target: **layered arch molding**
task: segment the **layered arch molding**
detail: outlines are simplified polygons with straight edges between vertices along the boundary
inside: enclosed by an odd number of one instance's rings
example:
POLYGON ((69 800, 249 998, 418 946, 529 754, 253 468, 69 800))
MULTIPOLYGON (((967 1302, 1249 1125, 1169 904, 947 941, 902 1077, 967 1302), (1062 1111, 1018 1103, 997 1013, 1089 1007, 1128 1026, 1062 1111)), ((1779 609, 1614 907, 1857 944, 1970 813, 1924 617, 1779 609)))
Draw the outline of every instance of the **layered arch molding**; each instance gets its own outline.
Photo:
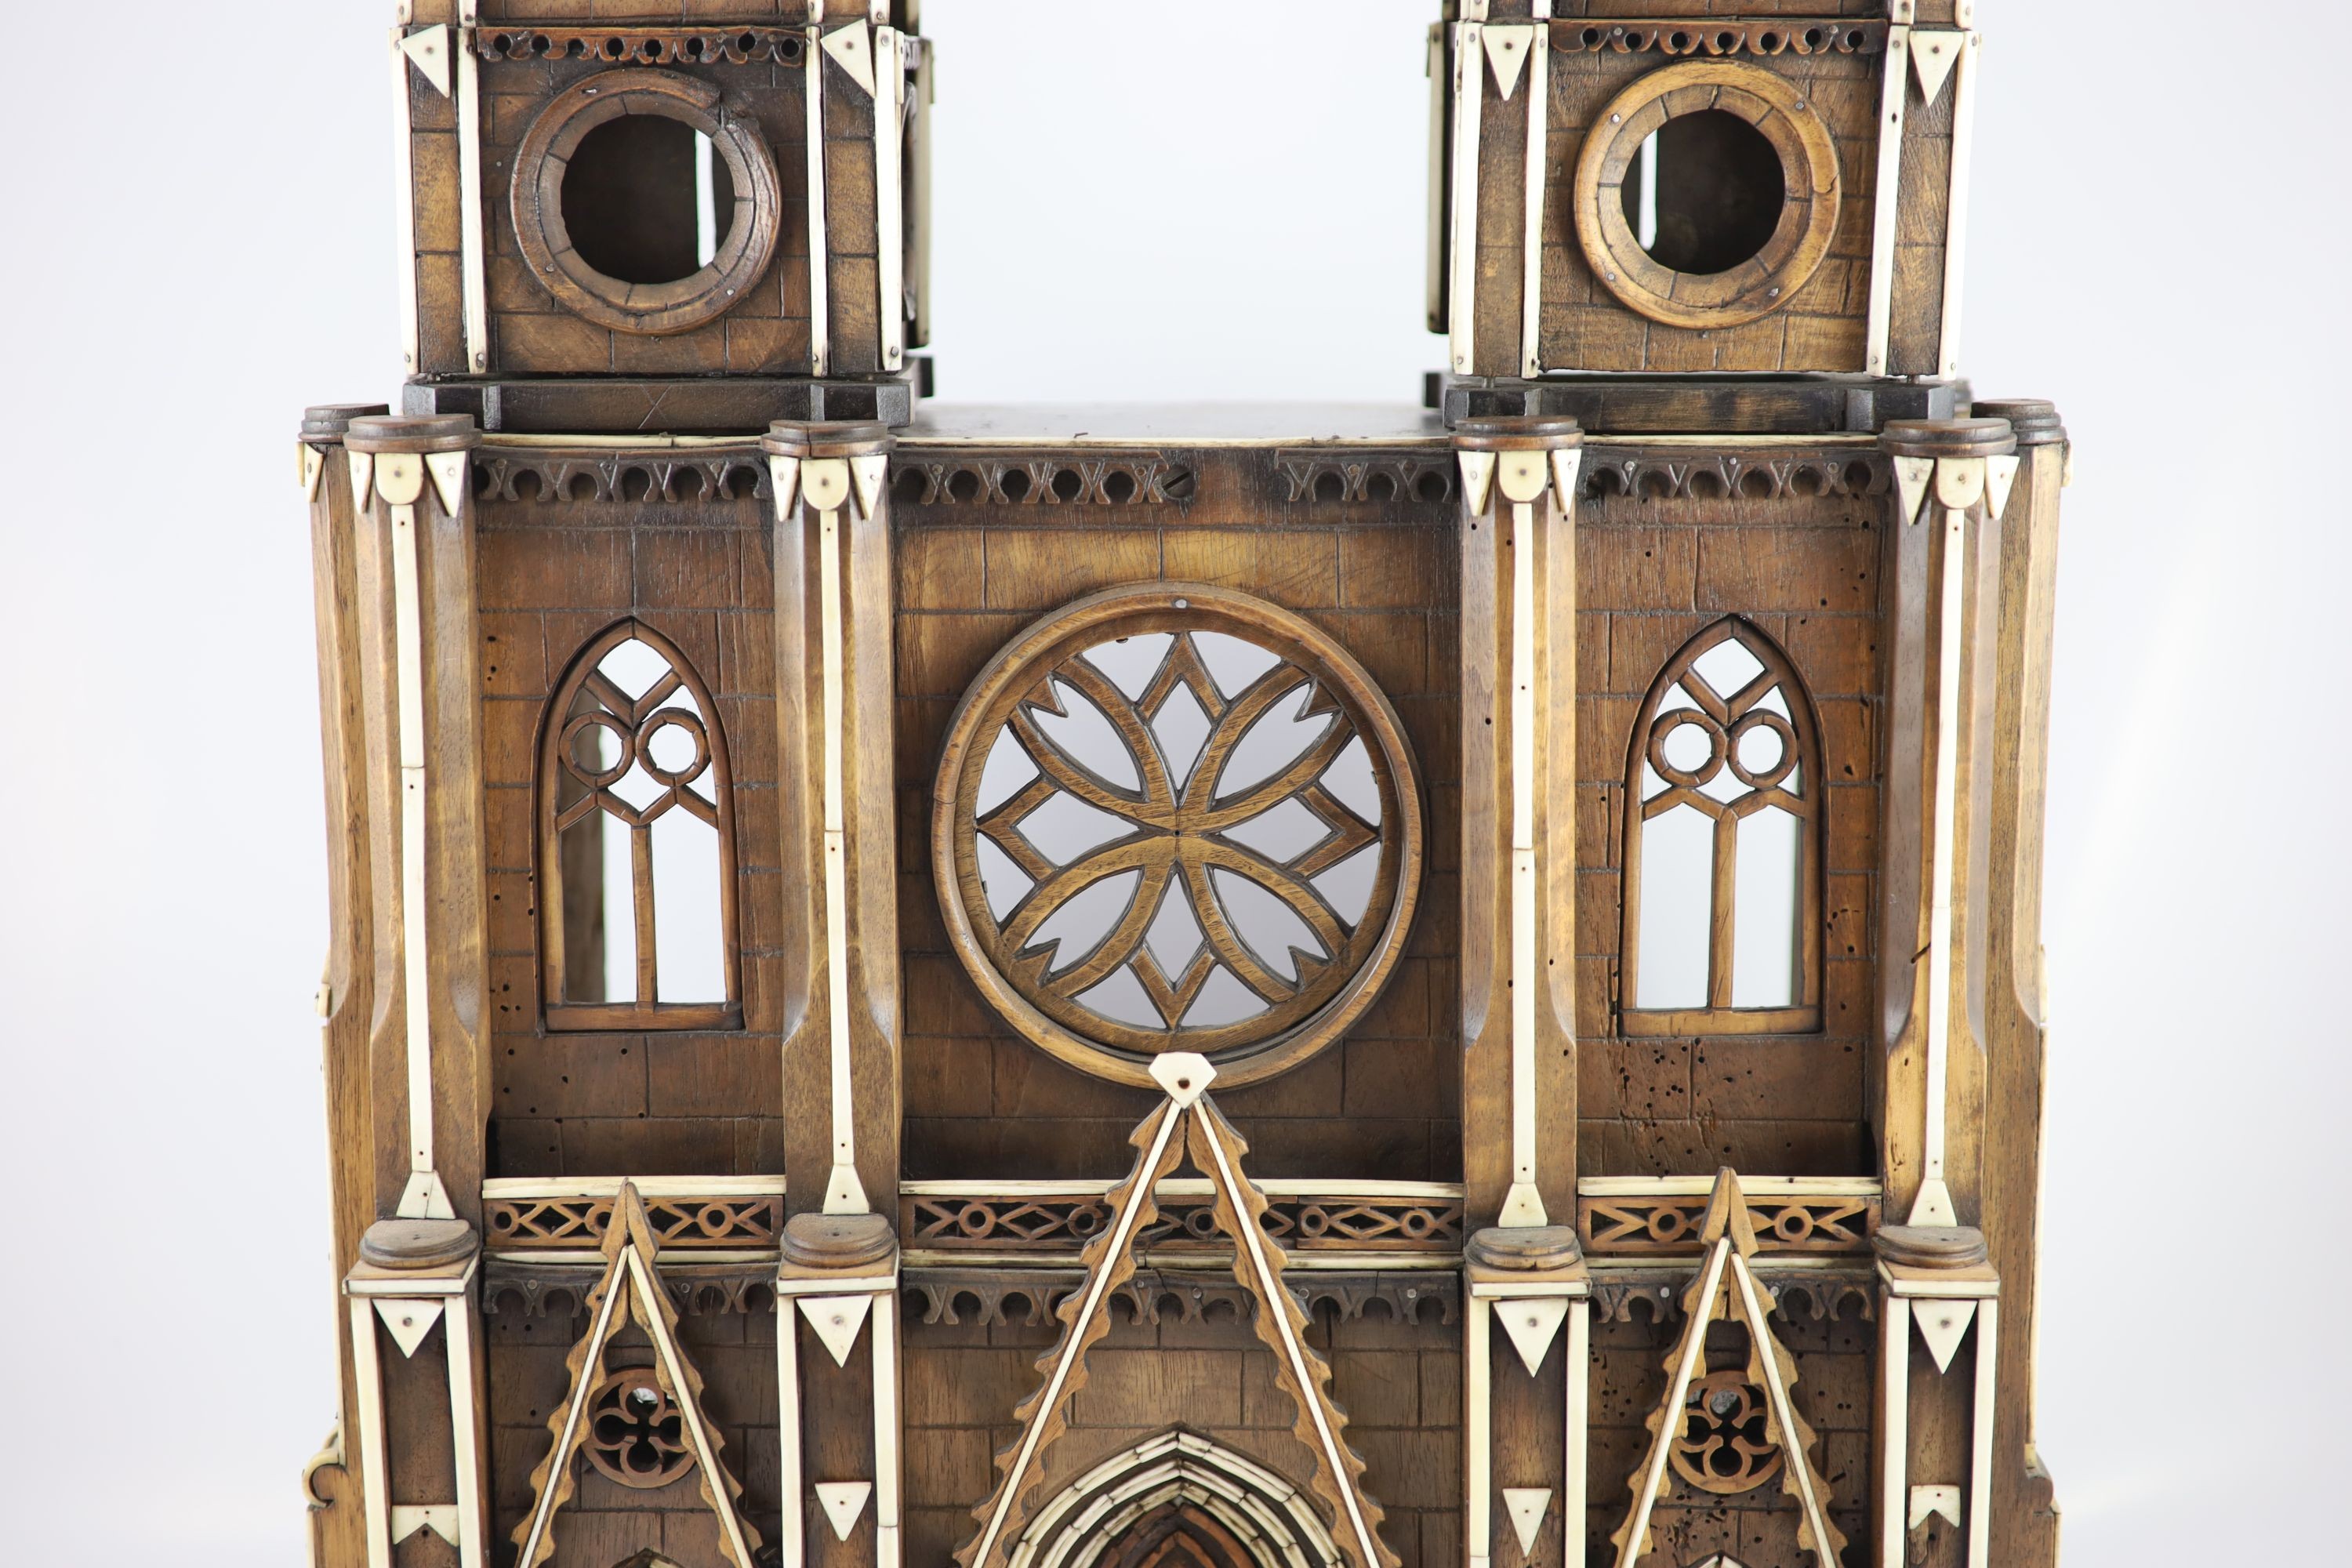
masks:
POLYGON ((1810 1032, 1821 1026, 1824 793, 1818 719, 1810 691, 1786 652, 1761 627, 1730 616, 1704 627, 1668 658, 1649 688, 1632 730, 1625 784, 1622 908, 1622 1032, 1628 1036, 1810 1032))
POLYGON ((1304 1493, 1286 1479, 1258 1462, 1190 1430, 1172 1427, 1095 1466, 1040 1509, 1009 1556, 1009 1568, 1332 1568, 1343 1560, 1330 1532, 1304 1493))
POLYGON ((678 645, 640 619, 608 626, 581 647, 541 719, 537 778, 537 883, 543 1012, 550 1030, 714 1029, 741 1026, 736 834, 730 751, 717 704, 699 672, 678 645))

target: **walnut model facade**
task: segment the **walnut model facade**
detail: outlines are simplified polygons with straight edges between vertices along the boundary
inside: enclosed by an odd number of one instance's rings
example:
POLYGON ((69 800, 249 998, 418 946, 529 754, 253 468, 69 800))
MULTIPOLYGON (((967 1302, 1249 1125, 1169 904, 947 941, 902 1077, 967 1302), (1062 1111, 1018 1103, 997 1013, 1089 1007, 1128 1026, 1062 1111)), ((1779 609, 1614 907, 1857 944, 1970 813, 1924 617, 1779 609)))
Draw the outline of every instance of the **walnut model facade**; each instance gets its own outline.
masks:
POLYGON ((316 557, 334 934, 324 987, 342 1413, 306 1479, 320 1568, 2034 1568, 2055 1561, 2057 1518, 2029 1405, 2042 1082, 2041 797, 2063 431, 2048 403, 1976 401, 1958 368, 1976 36, 1969 1, 1450 0, 1432 30, 1430 324, 1447 346, 1419 409, 1168 415, 928 406, 929 53, 910 0, 693 0, 650 22, 582 0, 412 0, 394 37, 405 167, 403 407, 314 407, 299 436, 316 557))

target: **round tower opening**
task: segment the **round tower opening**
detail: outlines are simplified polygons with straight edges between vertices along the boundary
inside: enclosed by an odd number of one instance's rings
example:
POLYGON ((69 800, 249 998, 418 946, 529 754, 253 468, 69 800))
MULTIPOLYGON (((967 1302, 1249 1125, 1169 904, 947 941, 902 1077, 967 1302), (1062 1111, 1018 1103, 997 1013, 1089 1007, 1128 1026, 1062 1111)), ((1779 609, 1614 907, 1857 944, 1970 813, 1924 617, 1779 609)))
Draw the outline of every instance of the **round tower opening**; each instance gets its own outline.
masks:
POLYGON ((1781 219, 1788 190, 1780 152, 1750 121, 1723 110, 1707 110, 1671 118, 1643 142, 1622 186, 1624 218, 1643 251, 1664 268, 1694 275, 1718 275, 1755 258, 1769 243, 1781 219))
POLYGON ((730 237, 736 218, 734 182, 727 163, 709 135, 683 121, 658 114, 631 113, 599 124, 583 135, 569 159, 561 185, 562 212, 572 246, 583 262, 606 277, 635 285, 665 285, 689 278, 711 264, 730 237))

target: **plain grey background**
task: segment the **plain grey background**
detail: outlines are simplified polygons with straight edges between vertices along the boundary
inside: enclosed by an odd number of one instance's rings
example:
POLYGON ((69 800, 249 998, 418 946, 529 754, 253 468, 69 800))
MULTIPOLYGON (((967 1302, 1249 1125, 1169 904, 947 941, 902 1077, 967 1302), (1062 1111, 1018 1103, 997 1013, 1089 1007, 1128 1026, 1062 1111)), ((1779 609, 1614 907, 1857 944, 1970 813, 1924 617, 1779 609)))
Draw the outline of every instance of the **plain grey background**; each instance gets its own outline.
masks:
MULTIPOLYGON (((297 1470, 330 1425, 333 1316, 313 989, 326 937, 310 574, 292 436, 306 403, 392 396, 396 381, 383 2, 257 0, 226 10, 128 0, 88 19, 18 3, 5 138, 0 614, 16 693, 0 725, 0 1484, 11 1563, 293 1564, 304 1548, 297 1470)), ((2047 907, 2054 1002, 2039 1429, 2074 1564, 2319 1561, 2339 1554, 2347 1377, 2340 1200, 2346 1072, 2346 222, 2339 6, 2292 0, 2242 10, 2170 0, 1987 0, 1964 364, 1983 395, 2054 397, 2079 445, 2061 583, 2047 907)), ((940 43, 936 357, 950 398, 1412 398, 1441 345, 1421 331, 1427 0, 1264 0, 1214 10, 1137 1, 930 0, 926 28, 940 43)))

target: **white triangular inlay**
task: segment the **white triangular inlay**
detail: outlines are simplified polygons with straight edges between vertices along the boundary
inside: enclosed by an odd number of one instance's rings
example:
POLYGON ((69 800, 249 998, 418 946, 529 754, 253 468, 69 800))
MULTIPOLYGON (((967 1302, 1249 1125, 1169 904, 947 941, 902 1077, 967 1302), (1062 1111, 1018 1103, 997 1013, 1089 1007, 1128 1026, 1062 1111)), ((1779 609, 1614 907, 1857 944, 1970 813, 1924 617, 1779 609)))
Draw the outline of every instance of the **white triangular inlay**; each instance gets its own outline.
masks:
POLYGON ((861 512, 869 519, 874 516, 882 498, 887 475, 888 456, 886 452, 854 457, 850 461, 861 512))
POLYGON ((876 90, 874 58, 867 24, 859 20, 824 37, 822 47, 870 97, 876 90))
POLYGON ((378 1314, 405 1358, 413 1358, 424 1337, 440 1319, 443 1310, 442 1301, 410 1299, 379 1299, 376 1303, 378 1314))
POLYGON ((1930 107, 1937 100, 1967 42, 1965 32, 1913 28, 1909 37, 1911 62, 1918 80, 1924 104, 1930 107))
POLYGON ((423 73, 442 96, 448 97, 451 89, 450 27, 437 25, 411 34, 401 42, 401 52, 423 73))
POLYGON ((1569 1303, 1564 1298, 1513 1299, 1496 1301, 1494 1310, 1531 1377, 1538 1373, 1566 1316, 1569 1303))
POLYGON ((445 512, 453 518, 458 514, 466 488, 468 453, 463 450, 426 454, 425 462, 445 512))
POLYGON ((869 1295, 834 1297, 803 1297, 800 1300, 801 1310, 837 1364, 845 1365, 867 1317, 871 1302, 869 1295))
POLYGON ((391 1534, 394 1546, 403 1544, 421 1531, 429 1530, 454 1547, 458 1543, 457 1508, 453 1504, 408 1505, 394 1504, 391 1510, 391 1534))
POLYGON ((1960 1526, 1962 1508, 1960 1487, 1949 1484, 1914 1485, 1910 1489, 1906 1530, 1916 1531, 1931 1517, 1941 1515, 1956 1529, 1960 1526))
POLYGON ((1943 1300, 1926 1299, 1915 1300, 1913 1309, 1916 1325, 1940 1373, 1948 1372, 1958 1344, 1974 1318, 1977 1303, 1972 1300, 1943 1300))
POLYGON ((2004 516, 2021 460, 2016 455, 1989 458, 1987 462, 1987 501, 1990 516, 1997 521, 2004 516))
POLYGON ((1537 29, 1531 26, 1489 26, 1482 28, 1482 42, 1502 98, 1507 101, 1513 97, 1537 36, 1537 29))
POLYGON ((1465 499, 1472 516, 1482 516, 1487 511, 1496 464, 1496 454, 1489 452, 1464 451, 1457 454, 1463 481, 1465 499))
POLYGON ((1548 1510, 1551 1493, 1549 1488, 1504 1488, 1501 1492, 1523 1557, 1533 1556, 1537 1533, 1548 1510))
POLYGON ((837 1540, 846 1541, 864 1510, 873 1489, 871 1482, 817 1482, 814 1488, 837 1540))
POLYGON ((1910 523, 1918 521, 1934 475, 1935 460, 1929 458, 1898 456, 1894 460, 1903 510, 1903 521, 1910 523))

